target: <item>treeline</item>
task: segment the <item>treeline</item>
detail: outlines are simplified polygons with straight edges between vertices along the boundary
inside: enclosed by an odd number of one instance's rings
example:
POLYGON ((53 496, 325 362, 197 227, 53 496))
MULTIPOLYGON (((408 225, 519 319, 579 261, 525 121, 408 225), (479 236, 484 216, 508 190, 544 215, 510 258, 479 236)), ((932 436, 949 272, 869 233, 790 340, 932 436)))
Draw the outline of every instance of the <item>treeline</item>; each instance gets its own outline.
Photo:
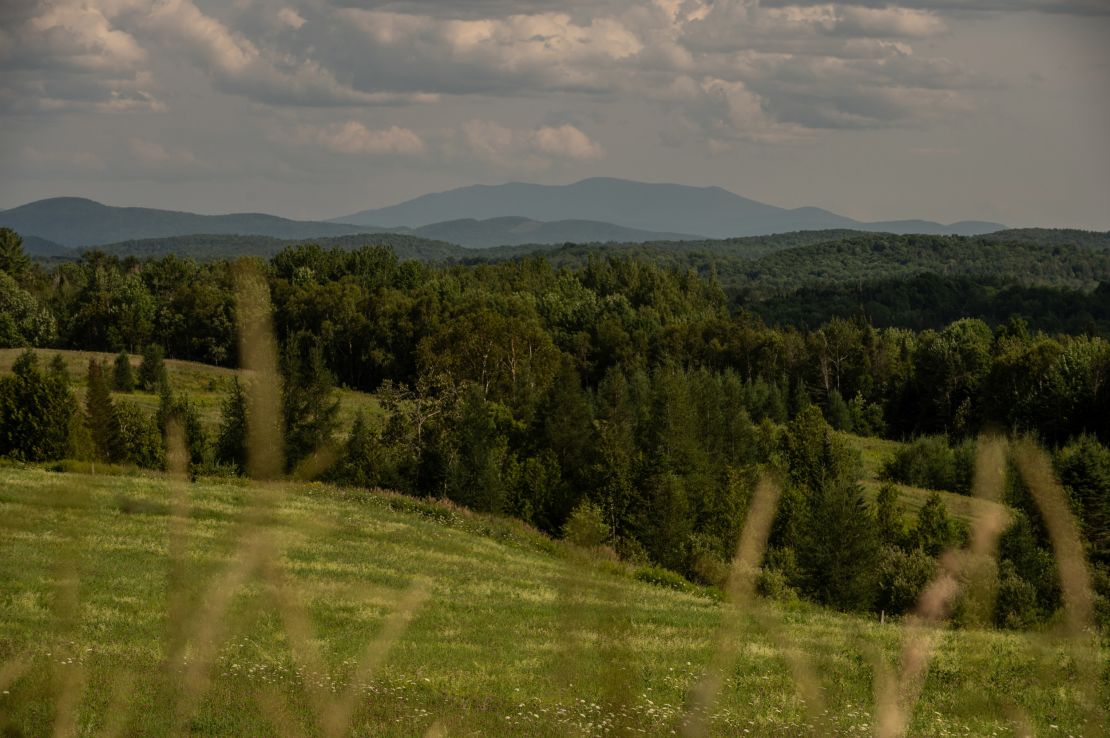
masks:
POLYGON ((1053 287, 1023 285, 992 277, 945 276, 933 273, 924 273, 907 278, 874 280, 851 284, 817 285, 802 288, 788 294, 763 300, 740 301, 743 307, 760 316, 770 324, 791 325, 801 328, 818 327, 834 316, 849 319, 861 317, 876 327, 902 327, 916 330, 937 329, 964 317, 979 318, 995 328, 1014 319, 1023 321, 1029 330, 1077 335, 1110 336, 1110 281, 1103 282, 1092 291, 1053 287))
MULTIPOLYGON (((733 312, 720 285, 691 271, 671 270, 633 259, 591 258, 580 269, 557 269, 539 258, 490 265, 437 267, 399 260, 388 249, 331 250, 302 246, 283 250, 265 265, 283 357, 283 420, 287 469, 293 469, 319 447, 337 446, 337 461, 328 474, 336 482, 452 499, 477 509, 514 514, 555 535, 596 517, 605 540, 627 558, 652 563, 709 583, 719 582, 756 477, 770 469, 788 483, 763 581, 765 591, 787 597, 795 594, 843 608, 899 610, 935 564, 936 553, 961 535, 938 501, 906 527, 889 495, 872 505, 857 485, 859 461, 837 430, 901 438, 940 433, 958 442, 989 428, 1033 434, 1058 449, 1058 459, 1078 457, 1068 484, 1076 500, 1110 500, 1105 444, 1110 438, 1110 344, 1100 338, 1033 333, 1018 321, 995 328, 972 318, 921 333, 837 318, 811 330, 772 327, 746 311, 733 312), (332 382, 377 393, 387 411, 384 420, 361 417, 345 438, 337 424, 332 382)), ((8 255, 0 267, 56 323, 55 344, 113 350, 164 345, 171 356, 234 364, 232 265, 169 258, 144 263, 89 256, 48 276, 8 255)), ((1023 623, 1049 616, 1058 599, 1047 536, 1033 508, 1005 554, 1011 607, 991 616, 998 623, 1023 623)), ((251 422, 241 386, 228 396, 218 437, 189 441, 195 465, 239 471, 247 467, 244 428, 251 422)), ((103 432, 100 456, 146 464, 126 431, 139 425, 122 419, 103 432)), ((188 401, 165 388, 161 410, 145 437, 159 439, 168 416, 190 428, 188 401)), ((1099 504, 1077 502, 1089 547, 1106 538, 1109 521, 1099 504)), ((85 408, 83 425, 91 431, 96 417, 128 414, 119 408, 85 408)))

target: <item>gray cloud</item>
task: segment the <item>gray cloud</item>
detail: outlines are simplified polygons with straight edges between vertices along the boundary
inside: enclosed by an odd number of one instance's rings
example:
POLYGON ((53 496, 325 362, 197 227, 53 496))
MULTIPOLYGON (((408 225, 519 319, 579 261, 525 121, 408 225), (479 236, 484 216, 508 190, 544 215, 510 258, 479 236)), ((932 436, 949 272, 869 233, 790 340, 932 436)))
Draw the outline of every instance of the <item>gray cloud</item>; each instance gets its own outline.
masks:
MULTIPOLYGON (((1081 123, 1080 108, 1110 124, 1106 96, 1074 92, 1095 82, 1108 63, 1102 45, 1070 41, 1106 28, 1107 0, 792 0, 192 0, 0 0, 0 150, 27 177, 55 178, 68 165, 89 177, 148 177, 171 183, 174 171, 198 181, 210 173, 268 172, 258 192, 269 192, 283 176, 292 189, 300 176, 324 193, 335 177, 348 177, 340 198, 361 196, 363 182, 410 188, 413 193, 462 181, 620 173, 658 180, 685 171, 689 181, 738 177, 722 162, 764 160, 768 182, 782 178, 768 162, 828 156, 829 147, 856 141, 902 141, 898 151, 978 151, 995 145, 996 135, 962 141, 965 132, 1019 130, 1052 95, 1058 114, 1029 123, 1022 152, 1045 151, 1041 136, 1059 120, 1081 123)), ((1086 148, 1103 152, 1103 138, 1094 137, 1086 148)), ((1076 156, 1077 167, 1106 159, 1076 156)), ((9 192, 21 184, 14 176, 4 185, 9 192)), ((910 153, 915 167, 928 157, 910 153)))
MULTIPOLYGON (((1073 15, 1090 15, 1101 16, 1110 15, 1110 5, 1104 0, 897 0, 893 1, 881 0, 837 0, 841 5, 875 8, 911 8, 942 11, 1004 12, 1010 13, 1028 11, 1052 14, 1073 15)), ((819 0, 763 0, 763 5, 769 7, 801 7, 828 4, 819 0)))

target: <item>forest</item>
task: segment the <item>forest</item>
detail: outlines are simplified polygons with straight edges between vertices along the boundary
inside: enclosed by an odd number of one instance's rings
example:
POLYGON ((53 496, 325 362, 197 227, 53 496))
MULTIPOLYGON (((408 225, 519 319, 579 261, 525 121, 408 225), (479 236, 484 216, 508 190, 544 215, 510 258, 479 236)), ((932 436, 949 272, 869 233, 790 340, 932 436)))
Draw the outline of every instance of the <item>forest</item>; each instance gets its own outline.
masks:
MULTIPOLYGON (((115 364, 90 363, 81 393, 61 366, 26 353, 0 382, 0 456, 32 462, 74 458, 158 468, 165 464, 164 432, 172 418, 184 426, 193 474, 246 474, 247 377, 229 385, 216 431, 205 431, 188 396, 172 387, 161 364, 167 357, 237 367, 235 275, 249 269, 266 276, 281 353, 284 455, 287 472, 296 472, 322 448, 335 460, 320 477, 347 486, 391 489, 519 518, 548 533, 604 542, 623 559, 644 563, 660 581, 689 580, 720 587, 757 478, 770 472, 786 485, 758 586, 766 596, 799 598, 849 611, 906 612, 935 573, 939 554, 969 534, 935 496, 911 518, 901 514, 896 487, 887 484, 872 498, 858 483, 861 458, 846 434, 908 442, 883 470, 890 482, 969 494, 974 439, 984 432, 1031 438, 1047 447, 1081 524, 1105 623, 1110 574, 1110 344, 1105 337, 1108 293, 1106 252, 1053 244, 1058 259, 1037 265, 1047 287, 1022 286, 977 275, 999 259, 1016 271, 1041 252, 982 241, 984 249, 954 266, 950 249, 968 239, 853 236, 831 248, 805 244, 777 252, 747 274, 755 293, 685 264, 656 263, 643 254, 591 252, 569 264, 539 254, 486 263, 405 262, 384 245, 332 250, 310 244, 288 246, 269 258, 196 261, 169 255, 143 261, 87 251, 79 261, 39 267, 23 253, 17 233, 0 232, 0 347, 67 348, 119 352, 115 364), (349 428, 338 421, 337 386, 374 393, 383 412, 359 415, 349 428), (118 395, 139 385, 160 395, 158 412, 150 416, 118 395), (889 276, 909 257, 936 262, 897 281, 889 276), (866 287, 828 286, 857 270, 866 287), (135 373, 129 355, 143 357, 135 373)), ((1005 496, 1015 513, 1001 543, 997 605, 987 615, 957 607, 956 620, 1022 628, 1052 620, 1060 605, 1060 587, 1045 524, 1017 474, 1010 474, 1005 496)))

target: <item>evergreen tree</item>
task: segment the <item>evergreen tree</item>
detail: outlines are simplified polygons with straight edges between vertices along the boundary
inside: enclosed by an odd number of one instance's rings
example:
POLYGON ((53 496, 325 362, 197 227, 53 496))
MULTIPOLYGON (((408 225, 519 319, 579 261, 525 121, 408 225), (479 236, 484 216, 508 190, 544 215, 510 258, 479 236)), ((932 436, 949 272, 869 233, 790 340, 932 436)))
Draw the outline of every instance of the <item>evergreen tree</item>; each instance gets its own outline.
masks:
POLYGON ((230 391, 222 404, 221 419, 215 447, 215 460, 219 463, 234 466, 238 473, 244 473, 247 468, 247 404, 246 397, 239 379, 235 377, 230 391))
POLYGON ((183 395, 175 395, 167 382, 162 382, 159 390, 160 400, 154 426, 160 431, 164 446, 167 438, 170 423, 175 422, 179 424, 183 432, 189 463, 195 465, 204 463, 206 447, 206 437, 195 404, 183 395))
POLYGON ((874 600, 876 565, 879 546, 874 517, 864 498, 862 489, 854 481, 838 480, 813 490, 806 504, 805 526, 796 551, 799 565, 802 571, 804 591, 817 602, 844 610, 863 610, 869 608, 874 600))
POLYGON ((86 422, 92 441, 95 458, 102 461, 114 461, 119 458, 118 443, 120 433, 119 424, 107 379, 99 361, 91 359, 88 366, 86 397, 86 422))
POLYGON ((22 237, 12 229, 5 227, 0 229, 0 271, 5 272, 21 285, 26 285, 32 270, 32 262, 23 249, 22 237))
POLYGON ((159 344, 149 343, 144 348, 138 374, 138 382, 145 391, 154 391, 167 382, 167 374, 164 361, 165 356, 163 348, 159 344))
POLYGON ((76 408, 74 398, 67 384, 52 373, 44 373, 39 370, 35 354, 28 350, 15 360, 11 376, 0 377, 0 455, 30 461, 56 460, 65 457, 69 450, 69 425, 76 408))
POLYGON ((899 504, 899 492, 893 484, 886 482, 881 486, 877 497, 875 514, 877 535, 881 544, 885 546, 900 548, 904 547, 907 541, 907 532, 905 520, 899 504))
POLYGON ((915 528, 913 534, 914 545, 932 557, 938 556, 945 550, 956 543, 957 537, 957 530, 955 524, 948 515, 947 510, 939 494, 934 492, 930 495, 925 504, 919 511, 915 528))
POLYGON ((114 388, 117 392, 128 393, 133 392, 135 385, 135 378, 132 370, 130 358, 126 351, 121 351, 115 358, 113 377, 113 382, 114 388))
POLYGON ((48 368, 49 374, 68 385, 70 381, 68 366, 64 358, 60 353, 56 353, 52 358, 48 368))
POLYGON ((380 475, 380 446, 377 435, 372 430, 364 412, 360 410, 356 416, 339 462, 328 473, 328 480, 338 484, 368 488, 378 486, 380 475))
POLYGON ((291 470, 301 461, 331 443, 338 424, 339 401, 335 395, 333 374, 325 367, 319 342, 310 340, 308 336, 299 336, 289 342, 284 356, 283 417, 285 432, 285 457, 287 470, 291 470))

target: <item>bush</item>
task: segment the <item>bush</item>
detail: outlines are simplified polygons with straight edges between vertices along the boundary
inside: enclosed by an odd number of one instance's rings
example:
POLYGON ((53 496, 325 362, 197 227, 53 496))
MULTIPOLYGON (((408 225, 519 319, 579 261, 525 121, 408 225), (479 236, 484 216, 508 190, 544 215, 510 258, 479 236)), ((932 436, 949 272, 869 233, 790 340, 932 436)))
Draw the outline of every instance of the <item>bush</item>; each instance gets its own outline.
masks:
POLYGON ((920 594, 935 574, 936 570, 936 561, 920 549, 908 552, 893 546, 884 546, 880 551, 877 570, 877 596, 875 608, 891 614, 898 614, 909 611, 915 607, 920 594))
POLYGON ((884 464, 883 478, 911 486, 969 494, 974 464, 974 443, 967 441, 952 449, 944 436, 924 436, 901 448, 884 464))
POLYGON ((799 598, 797 590, 790 585, 787 575, 782 569, 764 567, 757 578, 756 585, 757 592, 762 596, 783 603, 790 603, 797 602, 799 598))
POLYGON ((1019 576, 1010 562, 1004 561, 1001 566, 995 611, 995 623, 1000 627, 1016 629, 1024 629, 1036 623, 1040 618, 1037 591, 1033 584, 1026 581, 1019 576))
POLYGON ((676 572, 657 566, 645 566, 636 570, 633 577, 639 581, 684 592, 692 590, 692 586, 686 579, 676 572))
POLYGON ((603 512, 600 507, 588 500, 583 500, 572 512, 564 526, 563 531, 564 538, 571 543, 586 548, 594 548, 602 545, 609 540, 611 534, 608 526, 605 521, 603 512))

